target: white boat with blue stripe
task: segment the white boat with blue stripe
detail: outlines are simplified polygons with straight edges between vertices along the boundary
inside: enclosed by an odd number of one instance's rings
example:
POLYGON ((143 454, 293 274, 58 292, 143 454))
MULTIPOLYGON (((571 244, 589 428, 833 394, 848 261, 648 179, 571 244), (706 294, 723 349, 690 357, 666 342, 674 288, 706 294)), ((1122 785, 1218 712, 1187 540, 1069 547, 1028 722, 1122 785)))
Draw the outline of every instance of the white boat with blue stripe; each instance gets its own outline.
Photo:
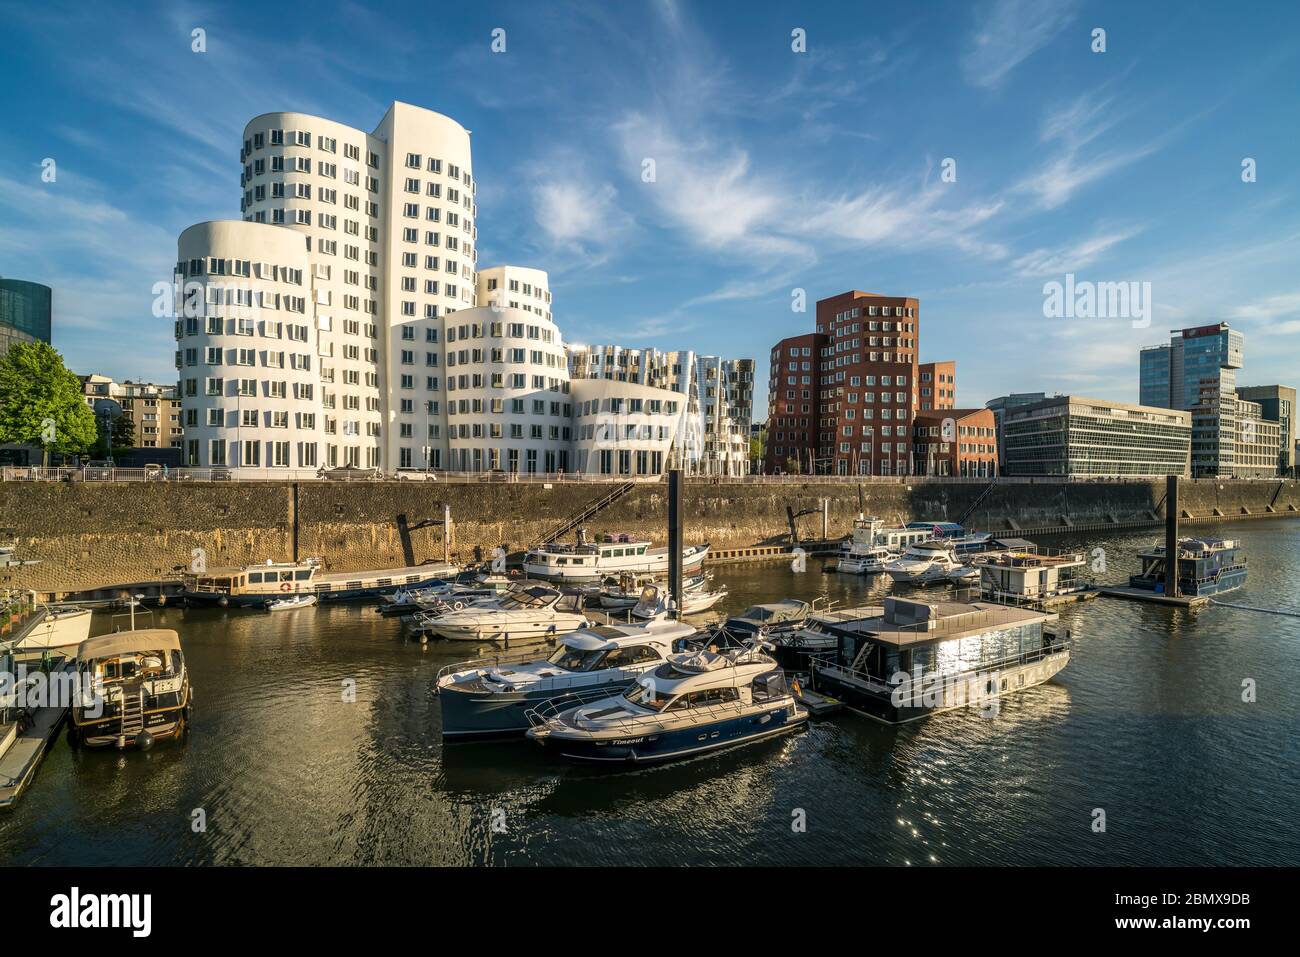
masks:
POLYGON ((551 753, 576 761, 612 764, 646 764, 673 760, 752 743, 789 733, 806 725, 808 713, 796 703, 776 662, 756 643, 721 653, 705 650, 680 654, 639 678, 623 695, 586 696, 584 703, 554 702, 527 714, 533 725, 527 734, 551 753))

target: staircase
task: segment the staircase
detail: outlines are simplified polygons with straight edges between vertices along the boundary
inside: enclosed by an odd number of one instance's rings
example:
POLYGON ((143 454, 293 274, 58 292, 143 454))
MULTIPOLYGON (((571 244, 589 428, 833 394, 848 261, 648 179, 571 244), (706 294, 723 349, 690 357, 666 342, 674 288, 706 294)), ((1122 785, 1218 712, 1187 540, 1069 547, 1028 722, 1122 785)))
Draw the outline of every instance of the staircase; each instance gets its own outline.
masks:
POLYGON ((143 689, 137 689, 133 691, 123 688, 123 700, 120 717, 120 735, 128 739, 133 738, 144 730, 143 689))
POLYGON ((957 524, 964 526, 970 517, 997 485, 996 479, 984 487, 968 508, 965 510, 957 520, 957 524))
POLYGON ((619 484, 606 494, 586 506, 532 545, 535 547, 553 542, 577 528, 604 509, 622 497, 634 488, 637 483, 629 481, 619 484))

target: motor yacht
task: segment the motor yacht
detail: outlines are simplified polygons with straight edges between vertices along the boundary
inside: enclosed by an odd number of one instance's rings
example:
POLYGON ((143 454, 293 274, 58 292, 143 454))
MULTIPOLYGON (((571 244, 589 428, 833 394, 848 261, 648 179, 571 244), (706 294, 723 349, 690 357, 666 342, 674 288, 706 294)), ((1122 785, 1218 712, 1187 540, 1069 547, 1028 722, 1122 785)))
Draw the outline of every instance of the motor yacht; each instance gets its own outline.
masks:
POLYGON ((963 566, 951 546, 943 542, 936 540, 913 544, 896 560, 885 565, 885 572, 895 582, 911 584, 925 584, 945 580, 949 573, 963 566))
POLYGON ((444 738, 467 738, 523 734, 530 726, 525 712, 540 705, 579 692, 613 694, 627 687, 641 674, 663 663, 675 651, 675 643, 696 633, 693 627, 662 617, 649 622, 632 624, 616 623, 587 627, 559 637, 555 652, 541 659, 529 654, 470 660, 442 668, 436 680, 444 738))
POLYGON ((424 614, 422 623, 427 633, 450 640, 519 642, 545 640, 587 627, 590 623, 582 611, 583 596, 539 585, 518 587, 498 599, 490 599, 458 609, 450 609, 440 614, 424 614))
POLYGON ((794 731, 806 725, 808 714, 794 699, 775 660, 755 644, 721 653, 703 650, 675 655, 651 671, 641 675, 627 691, 618 695, 585 695, 578 705, 564 700, 529 711, 529 736, 551 753, 576 761, 612 764, 644 764, 668 761, 756 742, 794 731))

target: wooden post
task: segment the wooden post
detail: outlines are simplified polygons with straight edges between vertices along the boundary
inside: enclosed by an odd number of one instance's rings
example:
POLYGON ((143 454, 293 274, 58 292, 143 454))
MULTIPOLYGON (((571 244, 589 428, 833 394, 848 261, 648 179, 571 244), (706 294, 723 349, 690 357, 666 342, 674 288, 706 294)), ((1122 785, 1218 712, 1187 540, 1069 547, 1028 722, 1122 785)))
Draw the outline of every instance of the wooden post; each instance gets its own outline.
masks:
POLYGON ((682 486, 681 469, 669 469, 668 478, 668 540, 669 562, 669 594, 676 606, 671 617, 680 618, 683 598, 682 591, 682 554, 683 550, 682 521, 682 486))
POLYGON ((1179 476, 1170 473, 1167 478, 1165 536, 1165 594, 1174 598, 1179 594, 1178 575, 1179 505, 1178 498, 1179 476))

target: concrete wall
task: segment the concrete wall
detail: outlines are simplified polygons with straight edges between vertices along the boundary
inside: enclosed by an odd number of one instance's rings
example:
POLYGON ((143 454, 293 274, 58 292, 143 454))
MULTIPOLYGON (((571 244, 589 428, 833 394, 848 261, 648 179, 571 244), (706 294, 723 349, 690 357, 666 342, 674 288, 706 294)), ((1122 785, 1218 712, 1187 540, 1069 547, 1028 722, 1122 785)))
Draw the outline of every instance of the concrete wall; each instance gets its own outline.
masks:
MULTIPOLYGON (((39 565, 0 569, 0 586, 60 593, 165 578, 190 565, 195 549, 202 549, 209 567, 292 558, 296 532, 298 557, 317 556, 337 570, 391 567, 442 557, 442 530, 436 526, 409 531, 408 526, 442 516, 444 503, 450 506, 456 528, 449 548, 462 560, 489 556, 494 547, 523 548, 611 489, 603 484, 458 484, 407 482, 328 483, 105 484, 0 482, 0 528, 14 528, 20 558, 41 560, 39 565)), ((707 541, 719 549, 788 542, 786 508, 819 510, 798 520, 801 539, 821 538, 820 502, 829 499, 829 535, 846 535, 859 512, 891 520, 959 520, 987 485, 917 480, 888 483, 717 484, 688 480, 684 497, 688 542, 707 541)), ((1001 531, 1147 521, 1162 513, 1163 481, 1079 483, 998 483, 965 523, 970 527, 1001 531)), ((1280 514, 1300 508, 1300 483, 1293 481, 1183 481, 1180 506, 1198 519, 1266 514, 1270 503, 1280 514)), ((618 530, 666 540, 666 487, 640 484, 588 523, 593 532, 618 530)))

